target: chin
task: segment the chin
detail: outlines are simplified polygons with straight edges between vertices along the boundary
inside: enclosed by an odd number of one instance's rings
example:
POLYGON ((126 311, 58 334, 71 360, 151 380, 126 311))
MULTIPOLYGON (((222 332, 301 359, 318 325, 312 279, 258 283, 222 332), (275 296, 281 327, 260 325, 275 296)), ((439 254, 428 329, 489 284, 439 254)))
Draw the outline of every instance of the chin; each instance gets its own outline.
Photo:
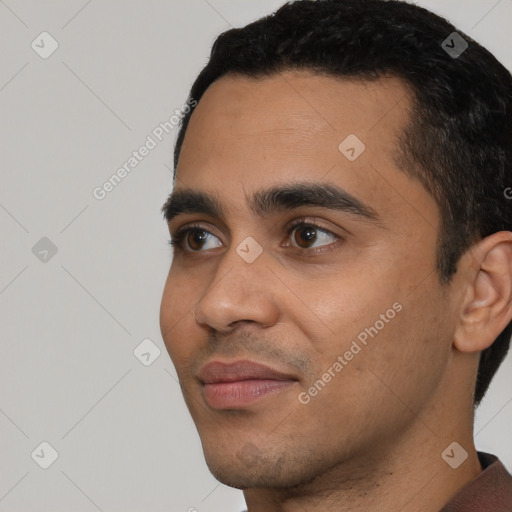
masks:
POLYGON ((217 449, 204 450, 206 463, 213 476, 222 483, 228 486, 242 490, 250 488, 293 488, 309 482, 317 476, 311 459, 307 460, 307 454, 302 454, 299 458, 290 456, 290 452, 286 453, 262 454, 256 446, 250 442, 243 445, 241 449, 237 451, 220 450, 217 445, 217 449))

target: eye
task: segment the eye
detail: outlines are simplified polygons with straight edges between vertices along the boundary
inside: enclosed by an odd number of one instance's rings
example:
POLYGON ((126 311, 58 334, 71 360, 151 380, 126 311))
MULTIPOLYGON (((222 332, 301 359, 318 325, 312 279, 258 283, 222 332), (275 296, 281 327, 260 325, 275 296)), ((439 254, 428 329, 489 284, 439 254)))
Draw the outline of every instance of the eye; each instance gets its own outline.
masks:
POLYGON ((219 239, 209 231, 198 225, 192 225, 177 231, 176 234, 172 235, 169 244, 174 248, 187 250, 191 250, 193 252, 197 252, 202 250, 206 250, 221 246, 221 244, 212 245, 208 247, 208 244, 204 244, 212 237, 219 239), (184 245, 188 246, 184 249, 184 245))
POLYGON ((315 222, 306 222, 302 219, 300 219, 290 226, 287 233, 294 246, 305 250, 321 246, 330 245, 332 242, 340 239, 340 237, 316 224, 315 222))

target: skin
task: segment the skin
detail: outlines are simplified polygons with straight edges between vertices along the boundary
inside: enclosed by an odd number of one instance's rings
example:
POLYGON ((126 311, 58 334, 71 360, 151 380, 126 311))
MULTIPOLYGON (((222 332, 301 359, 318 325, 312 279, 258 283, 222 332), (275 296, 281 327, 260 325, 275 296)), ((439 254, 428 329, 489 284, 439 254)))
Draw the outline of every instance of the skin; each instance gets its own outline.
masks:
POLYGON ((302 71, 288 71, 261 80, 227 75, 210 85, 191 118, 178 166, 175 191, 190 188, 215 195, 225 211, 222 219, 199 213, 184 213, 169 222, 170 233, 196 222, 211 233, 204 244, 184 245, 175 251, 162 299, 160 321, 163 338, 177 372, 186 402, 199 433, 208 467, 216 478, 227 485, 243 489, 249 512, 298 511, 438 511, 457 491, 481 471, 473 441, 473 389, 480 351, 489 346, 510 319, 512 234, 504 231, 481 241, 463 256, 456 275, 449 285, 442 285, 436 269, 436 245, 440 220, 438 205, 425 189, 396 166, 393 156, 397 137, 409 119, 410 96, 400 79, 389 77, 370 82, 343 80, 302 71), (212 360, 250 359, 292 375, 298 380, 283 391, 263 398, 251 406, 227 410, 212 409, 205 400, 197 374, 203 365, 212 360), (270 186, 291 183, 335 183, 378 212, 378 224, 348 213, 316 207, 302 207, 261 217, 251 212, 245 197, 270 186), (297 400, 347 351, 360 332, 374 325, 397 302, 403 307, 306 405, 297 400), (301 216, 322 226, 309 249, 300 226, 288 237, 286 225, 301 216), (364 142, 366 149, 355 161, 349 161, 337 147, 351 132, 364 142), (457 469, 450 468, 440 454, 455 440, 469 455, 457 469), (235 249, 249 235, 264 249, 253 263, 244 262, 235 249))

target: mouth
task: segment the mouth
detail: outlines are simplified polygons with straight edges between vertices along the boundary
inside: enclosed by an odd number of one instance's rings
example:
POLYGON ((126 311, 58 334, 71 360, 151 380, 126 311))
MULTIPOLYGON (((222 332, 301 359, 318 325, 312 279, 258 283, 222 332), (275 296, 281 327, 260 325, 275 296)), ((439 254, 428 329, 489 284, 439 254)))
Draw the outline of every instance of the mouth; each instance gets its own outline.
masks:
POLYGON ((273 369, 265 365, 245 360, 241 360, 230 363, 225 363, 218 361, 214 361, 207 364, 202 368, 199 374, 199 379, 203 386, 202 391, 206 401, 213 409, 232 409, 246 407, 260 401, 266 397, 280 393, 298 381, 297 377, 273 369))

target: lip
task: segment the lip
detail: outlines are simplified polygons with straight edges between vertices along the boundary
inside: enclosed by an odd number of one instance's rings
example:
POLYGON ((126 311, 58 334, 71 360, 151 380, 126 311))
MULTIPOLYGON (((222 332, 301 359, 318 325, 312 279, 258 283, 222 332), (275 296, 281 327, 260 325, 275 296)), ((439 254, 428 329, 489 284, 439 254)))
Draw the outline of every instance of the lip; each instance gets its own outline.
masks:
POLYGON ((226 363, 219 361, 214 361, 203 366, 198 376, 203 386, 202 390, 204 398, 211 407, 217 409, 234 409, 248 406, 270 395, 274 395, 282 391, 299 380, 292 375, 284 373, 262 364, 246 360, 240 360, 234 362, 226 363))
POLYGON ((239 360, 234 362, 226 363, 219 361, 213 361, 204 365, 199 373, 199 378, 203 384, 209 384, 225 382, 234 382, 252 379, 271 380, 297 380, 294 376, 280 372, 260 363, 247 360, 239 360))

